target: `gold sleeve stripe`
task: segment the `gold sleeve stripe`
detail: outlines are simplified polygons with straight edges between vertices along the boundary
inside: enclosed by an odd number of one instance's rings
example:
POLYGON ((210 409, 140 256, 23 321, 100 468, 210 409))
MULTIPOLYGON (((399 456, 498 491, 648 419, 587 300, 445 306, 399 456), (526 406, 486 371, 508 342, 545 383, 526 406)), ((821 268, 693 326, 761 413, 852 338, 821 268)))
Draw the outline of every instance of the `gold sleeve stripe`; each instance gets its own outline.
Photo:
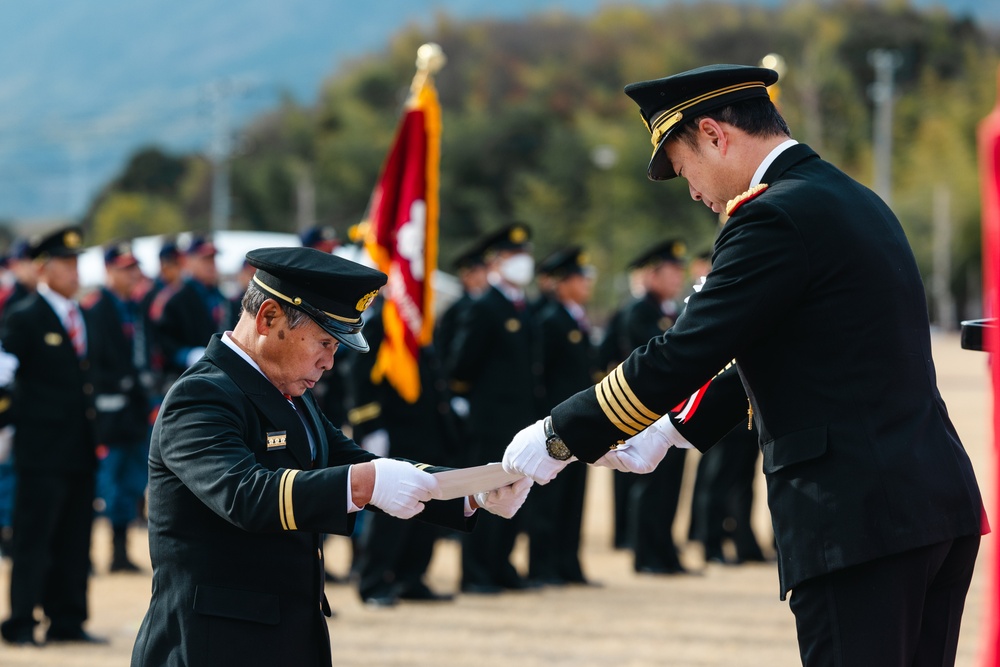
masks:
POLYGON ((431 464, 422 463, 418 463, 414 465, 417 469, 423 471, 431 467, 432 467, 431 464))
POLYGON ((604 381, 595 386, 595 391, 598 402, 608 420, 620 430, 629 435, 634 435, 640 431, 636 429, 624 423, 619 419, 616 411, 610 405, 605 395, 604 386, 604 381))
POLYGON ((352 425, 358 425, 376 418, 381 415, 381 405, 377 401, 351 409, 348 413, 348 419, 352 425))
POLYGON ((617 415, 623 422, 640 431, 648 427, 651 422, 637 416, 634 410, 630 410, 626 399, 618 386, 614 382, 613 376, 609 376, 608 380, 604 385, 606 399, 611 407, 616 410, 617 415))
POLYGON ((619 365, 612 374, 616 382, 620 385, 620 389, 635 408, 641 415, 649 419, 649 424, 663 416, 648 409, 637 397, 631 389, 626 380, 621 366, 619 365))
POLYGON ((281 478, 279 486, 279 516, 283 530, 296 530, 297 527, 294 516, 292 491, 294 478, 300 471, 293 469, 286 469, 281 478))

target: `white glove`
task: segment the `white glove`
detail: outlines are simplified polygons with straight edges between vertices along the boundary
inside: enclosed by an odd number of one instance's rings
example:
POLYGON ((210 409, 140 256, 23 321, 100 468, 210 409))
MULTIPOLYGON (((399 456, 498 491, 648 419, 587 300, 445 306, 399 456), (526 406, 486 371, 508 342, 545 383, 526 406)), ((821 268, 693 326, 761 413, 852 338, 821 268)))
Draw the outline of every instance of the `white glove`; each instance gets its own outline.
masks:
POLYGON ((373 461, 375 469, 375 479, 370 503, 392 516, 403 519, 410 519, 424 509, 424 503, 441 495, 437 479, 432 475, 406 462, 388 458, 380 458, 373 461))
POLYGON ((19 360, 14 354, 7 352, 3 349, 2 344, 0 344, 0 386, 4 387, 12 383, 17 369, 19 365, 19 360))
POLYGON ((534 424, 523 429, 515 435, 512 441, 505 450, 502 462, 503 467, 506 472, 524 475, 543 485, 550 481, 569 463, 577 459, 573 457, 565 461, 560 461, 550 456, 546 448, 543 421, 539 420, 534 424))
POLYGON ((495 515, 508 519, 512 518, 524 503, 533 484, 533 479, 525 477, 510 484, 488 492, 481 492, 474 495, 476 503, 482 508, 495 515))
POLYGON ((450 399, 450 404, 453 412, 459 417, 464 419, 468 417, 470 412, 470 403, 465 397, 459 396, 455 396, 450 399))
POLYGON ((204 347, 194 347, 189 350, 186 356, 186 366, 189 367, 195 364, 204 355, 206 348, 204 347))
POLYGON ((389 437, 386 429, 378 429, 364 437, 359 445, 365 450, 380 457, 386 457, 389 453, 389 437))
POLYGON ((653 471, 664 457, 670 447, 691 448, 691 444, 675 428, 669 415, 665 415, 641 432, 625 441, 625 446, 608 452, 596 461, 594 465, 626 472, 645 474, 653 471))

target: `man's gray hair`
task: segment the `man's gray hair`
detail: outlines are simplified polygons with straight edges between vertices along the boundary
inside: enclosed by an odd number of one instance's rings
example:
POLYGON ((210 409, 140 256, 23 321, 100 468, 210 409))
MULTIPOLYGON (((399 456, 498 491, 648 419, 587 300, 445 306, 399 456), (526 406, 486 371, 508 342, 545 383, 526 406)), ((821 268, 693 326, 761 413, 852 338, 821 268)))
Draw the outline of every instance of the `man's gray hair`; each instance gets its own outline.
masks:
MULTIPOLYGON (((241 306, 242 310, 255 315, 266 300, 272 297, 261 289, 251 280, 241 302, 241 306)), ((307 313, 294 307, 286 307, 280 300, 275 299, 285 315, 290 329, 293 329, 301 325, 310 319, 307 313)))

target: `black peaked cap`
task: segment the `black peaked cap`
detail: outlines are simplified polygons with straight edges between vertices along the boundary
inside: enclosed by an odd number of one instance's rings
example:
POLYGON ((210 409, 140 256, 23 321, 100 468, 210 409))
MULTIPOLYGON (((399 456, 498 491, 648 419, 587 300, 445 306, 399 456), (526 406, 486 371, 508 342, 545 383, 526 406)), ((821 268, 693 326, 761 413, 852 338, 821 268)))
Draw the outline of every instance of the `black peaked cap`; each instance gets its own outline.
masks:
POLYGON ((767 86, 774 84, 778 79, 778 73, 771 69, 749 66, 720 64, 702 67, 663 78, 625 85, 624 92, 638 104, 643 121, 651 135, 654 150, 648 166, 647 174, 650 180, 669 180, 676 176, 662 147, 665 141, 679 126, 710 111, 753 98, 768 98, 767 86))
POLYGON ((676 239, 670 239, 657 244, 649 248, 635 258, 628 264, 628 268, 633 269, 668 262, 679 264, 685 264, 687 249, 685 244, 682 240, 676 239))
POLYGON ((28 253, 31 259, 47 259, 51 257, 70 257, 80 255, 84 250, 82 229, 78 226, 71 226, 61 228, 35 239, 30 245, 28 253))
POLYGON ((370 350, 368 344, 361 332, 363 323, 361 315, 372 303, 387 279, 384 273, 338 256, 311 248, 297 247, 258 248, 247 253, 246 261, 257 269, 252 280, 262 291, 282 304, 304 311, 325 331, 350 348, 362 352, 370 350))

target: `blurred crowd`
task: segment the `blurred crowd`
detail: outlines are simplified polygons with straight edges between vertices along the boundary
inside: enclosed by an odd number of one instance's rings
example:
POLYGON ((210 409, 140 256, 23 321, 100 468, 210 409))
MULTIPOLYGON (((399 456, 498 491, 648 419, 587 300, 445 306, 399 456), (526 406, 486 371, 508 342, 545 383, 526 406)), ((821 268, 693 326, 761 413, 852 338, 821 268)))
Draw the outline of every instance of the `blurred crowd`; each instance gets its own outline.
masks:
MULTIPOLYGON (((81 290, 76 260, 84 248, 82 229, 70 226, 36 238, 16 240, 2 261, 0 301, 0 553, 11 560, 11 618, 4 622, 3 637, 17 637, 18 625, 44 611, 51 639, 77 639, 86 615, 87 578, 93 574, 142 572, 129 556, 129 536, 144 524, 149 434, 160 403, 174 381, 202 355, 211 336, 234 328, 242 294, 254 271, 247 265, 222 288, 216 261, 218 249, 210 236, 194 233, 161 241, 158 275, 145 276, 128 239, 104 246, 105 282, 97 288, 81 290), (90 562, 93 521, 106 520, 111 528, 110 562, 90 562)), ((634 350, 670 328, 683 311, 686 298, 710 269, 710 253, 690 255, 682 239, 655 241, 623 269, 631 293, 603 326, 594 326, 587 314, 597 275, 585 248, 569 245, 535 261, 529 226, 515 222, 488 234, 464 250, 452 264, 463 293, 438 314, 433 344, 419 349, 420 396, 411 404, 373 371, 384 332, 381 297, 363 314, 371 353, 357 354, 341 346, 334 367, 313 390, 328 419, 374 454, 467 467, 499 461, 515 433, 576 392, 591 386, 634 350)), ((349 579, 367 605, 389 607, 403 600, 447 601, 453 596, 430 589, 424 579, 439 538, 461 541, 461 593, 483 595, 542 586, 596 585, 580 562, 587 466, 577 461, 549 485, 534 487, 523 510, 510 521, 484 512, 472 534, 462 536, 432 525, 365 511, 352 538, 353 558, 350 572, 327 575, 332 581, 349 579), (510 559, 518 535, 528 535, 528 566, 520 571, 510 559)), ((767 559, 750 521, 758 449, 755 431, 739 427, 698 461, 687 538, 702 545, 704 561, 733 565, 767 559)), ((614 548, 632 551, 636 573, 669 576, 691 572, 674 539, 687 450, 674 448, 651 475, 614 472, 614 548)), ((331 227, 315 227, 301 234, 301 244, 339 254, 348 248, 331 227)))

